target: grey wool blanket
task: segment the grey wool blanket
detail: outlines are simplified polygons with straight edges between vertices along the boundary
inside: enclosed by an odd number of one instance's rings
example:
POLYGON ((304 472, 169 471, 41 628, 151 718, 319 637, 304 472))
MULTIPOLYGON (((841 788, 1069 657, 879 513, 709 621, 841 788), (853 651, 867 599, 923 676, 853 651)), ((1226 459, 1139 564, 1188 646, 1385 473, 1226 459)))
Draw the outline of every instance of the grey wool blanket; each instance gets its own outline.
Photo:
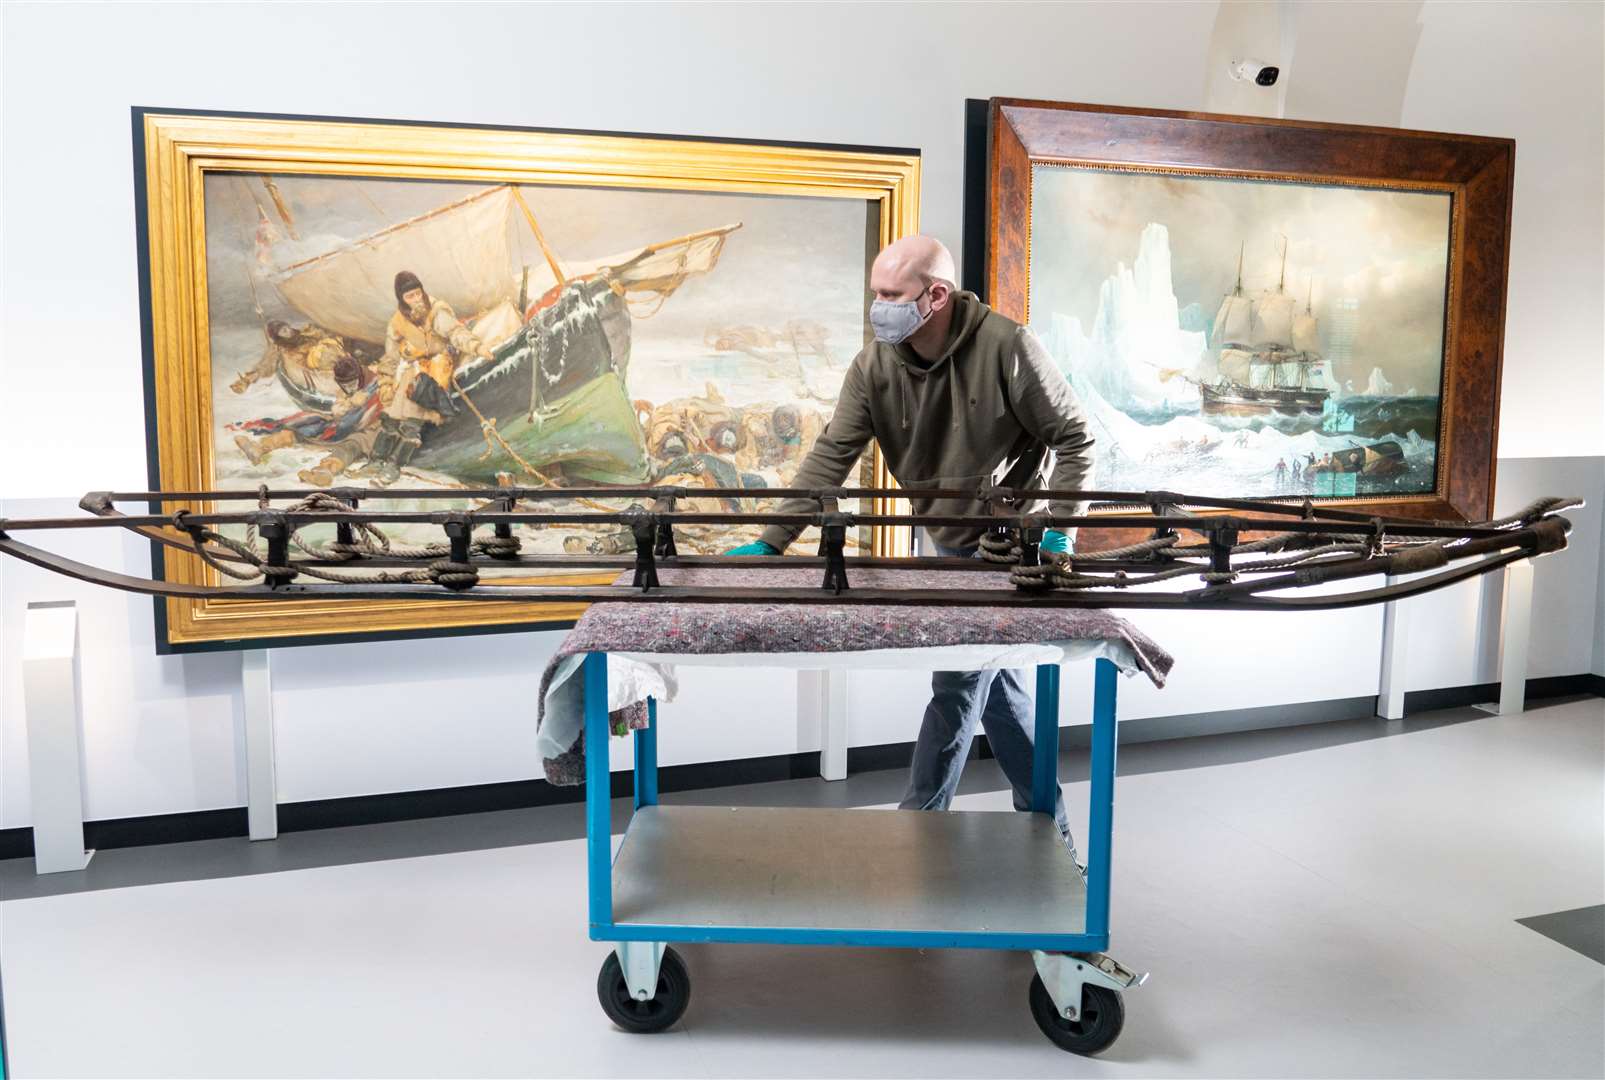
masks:
MULTIPOLYGON (((583 680, 578 675, 585 653, 609 653, 610 729, 617 736, 646 725, 646 696, 672 696, 674 660, 750 654, 757 665, 820 669, 841 666, 946 670, 1017 666, 1089 656, 1107 656, 1129 675, 1140 672, 1161 687, 1174 662, 1168 653, 1127 621, 1101 609, 837 605, 632 603, 625 601, 593 604, 571 630, 544 671, 540 691, 538 740, 548 781, 562 786, 584 783, 583 680)), ((815 568, 735 569, 688 568, 659 570, 662 585, 817 587, 823 572, 815 568)), ((908 569, 858 570, 851 572, 854 585, 864 587, 1011 589, 1006 574, 908 569)), ((920 713, 910 704, 911 726, 920 713)))

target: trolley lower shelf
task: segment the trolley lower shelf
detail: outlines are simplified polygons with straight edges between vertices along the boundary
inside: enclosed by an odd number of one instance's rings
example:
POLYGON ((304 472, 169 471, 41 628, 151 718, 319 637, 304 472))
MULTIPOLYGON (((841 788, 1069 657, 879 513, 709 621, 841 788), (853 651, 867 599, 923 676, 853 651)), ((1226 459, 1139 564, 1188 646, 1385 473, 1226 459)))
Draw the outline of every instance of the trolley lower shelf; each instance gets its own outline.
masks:
POLYGON ((789 928, 793 931, 837 931, 844 944, 859 939, 862 931, 893 935, 942 933, 947 936, 1081 934, 1085 929, 1086 888, 1051 818, 1043 814, 962 811, 920 814, 887 810, 644 805, 632 819, 613 867, 613 919, 616 929, 637 926, 700 928, 789 928))

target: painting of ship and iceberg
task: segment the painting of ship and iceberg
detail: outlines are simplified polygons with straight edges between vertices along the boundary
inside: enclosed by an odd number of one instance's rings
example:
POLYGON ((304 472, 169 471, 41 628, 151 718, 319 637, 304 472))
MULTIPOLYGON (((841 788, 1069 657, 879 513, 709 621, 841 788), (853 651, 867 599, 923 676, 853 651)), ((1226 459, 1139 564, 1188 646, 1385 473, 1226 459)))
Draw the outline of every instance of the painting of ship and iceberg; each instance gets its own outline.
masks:
MULTIPOLYGON (((828 419, 847 365, 865 341, 868 240, 878 225, 862 201, 359 178, 215 174, 206 183, 213 486, 413 487, 582 486, 613 483, 754 489, 750 506, 762 505, 762 489, 786 484, 828 419)), ((623 533, 526 529, 526 550, 633 551, 623 533)), ((686 529, 682 549, 716 551, 749 538, 737 530, 686 529)))
POLYGON ((1431 493, 1437 478, 1450 229, 1450 196, 1432 192, 1141 173, 1035 164, 1032 181, 1029 320, 1081 397, 1100 443, 1098 487, 1114 490, 1172 490, 1222 496, 1381 496, 1431 493))

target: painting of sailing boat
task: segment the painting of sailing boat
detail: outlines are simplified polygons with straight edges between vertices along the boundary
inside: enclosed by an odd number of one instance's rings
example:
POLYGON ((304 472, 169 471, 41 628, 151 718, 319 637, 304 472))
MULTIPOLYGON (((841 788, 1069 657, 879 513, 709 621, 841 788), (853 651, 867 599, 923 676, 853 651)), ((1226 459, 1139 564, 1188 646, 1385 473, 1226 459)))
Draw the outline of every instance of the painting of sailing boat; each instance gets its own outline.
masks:
POLYGON ((1382 496, 1432 493, 1438 478, 1450 236, 1450 197, 1445 193, 1064 167, 1033 164, 1028 318, 1086 405, 1100 445, 1098 487, 1111 490, 1173 490, 1217 496, 1382 496))
MULTIPOLYGON (((687 512, 769 508, 827 425, 848 365, 869 338, 867 273, 882 246, 918 230, 920 160, 918 151, 565 130, 133 108, 133 148, 150 488, 223 494, 188 506, 201 511, 253 505, 293 506, 297 491, 340 489, 365 507, 400 512, 506 506, 523 512, 627 509, 635 499, 595 490, 610 485, 676 487, 687 512), (425 507, 410 491, 455 493, 425 507), (518 499, 511 489, 541 489, 541 500, 518 499)), ((268 605, 233 595, 161 599, 155 606, 157 649, 168 651, 366 636, 570 623, 584 604, 483 599, 473 604, 414 597, 347 603, 295 598, 268 605)), ((635 541, 620 525, 536 521, 513 527, 520 554, 629 555, 635 541)), ((760 527, 680 523, 674 540, 681 553, 720 552, 755 538, 760 527)), ((483 577, 608 583, 615 573, 535 560, 483 568, 483 577)), ((152 560, 165 582, 216 584, 220 572, 197 556, 153 540, 152 560)), ((848 534, 850 547, 894 556, 908 548, 907 530, 867 525, 848 534)), ((441 543, 441 522, 388 522, 387 539, 408 545, 441 543)), ((884 463, 872 449, 855 479, 867 487, 884 478, 884 463)), ((339 539, 331 526, 311 521, 296 536, 311 545, 339 539)), ((234 539, 262 544, 248 527, 227 525, 234 539)))
MULTIPOLYGON (((762 489, 786 484, 829 417, 847 364, 865 341, 866 241, 874 210, 865 202, 695 192, 610 190, 531 185, 220 173, 206 179, 207 275, 211 355, 212 483, 219 487, 531 487, 662 484, 752 489, 753 500, 730 500, 732 507, 764 505, 762 489)), ((589 531, 524 529, 525 550, 606 553, 634 549, 619 528, 589 531)), ((753 537, 712 528, 687 530, 682 549, 714 552, 753 537)))

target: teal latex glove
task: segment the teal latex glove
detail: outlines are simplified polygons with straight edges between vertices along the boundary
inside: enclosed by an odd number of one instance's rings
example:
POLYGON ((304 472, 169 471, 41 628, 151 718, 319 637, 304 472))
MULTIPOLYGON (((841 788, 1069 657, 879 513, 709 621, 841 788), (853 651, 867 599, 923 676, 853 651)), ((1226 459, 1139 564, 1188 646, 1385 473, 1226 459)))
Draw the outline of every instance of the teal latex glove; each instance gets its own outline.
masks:
POLYGON ((733 548, 725 552, 726 555, 737 556, 777 556, 782 554, 766 542, 760 540, 733 548))
POLYGON ((1063 532, 1056 529, 1047 529, 1044 534, 1039 546, 1040 551, 1062 554, 1070 554, 1070 544, 1068 536, 1063 532))

